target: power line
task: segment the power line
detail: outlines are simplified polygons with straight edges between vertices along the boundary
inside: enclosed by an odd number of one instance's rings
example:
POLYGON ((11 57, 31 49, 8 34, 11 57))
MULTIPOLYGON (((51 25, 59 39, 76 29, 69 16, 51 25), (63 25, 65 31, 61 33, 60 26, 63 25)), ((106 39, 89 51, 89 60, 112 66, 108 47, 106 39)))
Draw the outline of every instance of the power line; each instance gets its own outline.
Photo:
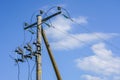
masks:
POLYGON ((29 59, 26 59, 28 66, 28 80, 32 79, 31 78, 30 73, 30 64, 28 60, 29 59))
MULTIPOLYGON (((96 37, 103 41, 107 43, 111 46, 117 50, 120 50, 120 47, 119 47, 108 41, 102 38, 96 34, 95 35, 96 37)), ((73 22, 80 25, 79 23, 72 19, 69 13, 66 9, 62 8, 66 11, 67 15, 67 17, 65 14, 64 17, 66 16, 66 18, 71 20, 73 22)), ((88 32, 94 32, 85 27, 81 27, 83 28, 88 32)))
MULTIPOLYGON (((120 47, 119 47, 115 45, 109 41, 106 40, 102 38, 96 34, 95 35, 96 37, 103 41, 107 43, 111 46, 118 50, 120 50, 120 47)), ((84 28, 86 31, 91 32, 93 32, 85 27, 81 27, 84 28)), ((78 23, 77 22, 73 20, 75 23, 80 24, 78 23)))
MULTIPOLYGON (((78 41, 82 42, 86 44, 86 42, 82 40, 81 40, 76 37, 65 32, 59 29, 54 26, 54 27, 51 28, 58 30, 57 31, 61 32, 66 35, 67 35, 72 38, 78 41)), ((90 44, 89 46, 91 46, 90 44)))
MULTIPOLYGON (((119 47, 108 41, 100 37, 99 35, 95 34, 96 37, 100 40, 105 42, 109 45, 115 49, 120 52, 119 49, 120 51, 120 47, 119 47)), ((66 15, 62 14, 65 18, 69 19, 73 22, 80 25, 79 23, 72 19, 69 13, 66 9, 61 7, 61 9, 62 9, 68 14, 66 15)), ((92 31, 85 27, 81 27, 83 28, 88 32, 92 33, 92 31)), ((53 27, 52 22, 49 23, 51 24, 47 26, 52 26, 54 29, 54 25, 53 27)), ((78 40, 79 39, 75 37, 71 35, 69 35, 71 36, 78 40)), ((62 32, 64 33, 65 32, 61 31, 62 32)), ((82 42, 84 42, 83 40, 82 42)), ((66 34, 67 33, 65 33, 65 34, 66 34)))
POLYGON ((55 6, 51 7, 51 8, 47 10, 48 11, 44 13, 43 18, 45 18, 50 11, 55 8, 59 6, 55 6))
MULTIPOLYGON (((72 38, 78 41, 82 42, 86 44, 86 42, 82 40, 81 40, 76 37, 65 32, 59 29, 54 26, 51 27, 54 29, 55 29, 60 32, 66 35, 67 35, 72 38)), ((89 47, 92 45, 88 44, 86 45, 89 47)), ((104 51, 103 51, 101 52, 106 52, 104 51)), ((120 52, 119 49, 118 51, 120 52)), ((97 48, 96 47, 96 49, 97 49, 97 48)))
POLYGON ((36 64, 35 62, 30 72, 31 80, 33 80, 32 77, 33 72, 36 66, 36 64))
POLYGON ((17 63, 18 71, 18 77, 17 75, 18 79, 19 80, 20 80, 20 68, 19 63, 17 63))

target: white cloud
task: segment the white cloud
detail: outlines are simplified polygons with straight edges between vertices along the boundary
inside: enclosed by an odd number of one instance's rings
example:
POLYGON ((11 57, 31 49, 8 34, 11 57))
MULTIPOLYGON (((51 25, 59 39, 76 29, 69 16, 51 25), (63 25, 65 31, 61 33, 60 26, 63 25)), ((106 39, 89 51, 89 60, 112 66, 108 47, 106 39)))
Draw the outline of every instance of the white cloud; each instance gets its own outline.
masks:
MULTIPOLYGON (((74 49, 84 45, 90 42, 97 41, 101 39, 108 39, 113 37, 117 35, 118 34, 112 33, 96 33, 98 32, 94 33, 90 33, 74 34, 70 34, 69 31, 72 31, 72 27, 74 23, 69 20, 64 18, 65 17, 58 16, 53 22, 52 24, 54 24, 52 25, 56 27, 54 28, 48 28, 46 31, 47 34, 49 38, 51 38, 53 42, 51 42, 52 47, 55 49, 61 50, 70 49, 74 49)), ((78 21, 79 24, 87 24, 88 22, 86 17, 81 16, 77 18, 74 18, 75 21, 78 21)))
POLYGON ((80 77, 84 79, 82 80, 104 80, 102 78, 94 76, 88 75, 83 75, 80 77))
POLYGON ((107 39, 111 38, 115 35, 114 34, 110 34, 98 33, 85 33, 83 34, 68 34, 68 36, 66 35, 64 35, 64 38, 60 39, 55 42, 52 42, 51 45, 56 49, 60 49, 60 50, 64 49, 62 50, 67 49, 74 49, 85 45, 86 44, 91 42, 100 40, 96 35, 96 34, 100 34, 98 35, 102 37, 100 38, 107 39))
MULTIPOLYGON (((104 43, 101 43, 93 45, 91 49, 92 49, 95 54, 91 56, 85 57, 81 59, 77 59, 75 60, 77 64, 77 67, 83 70, 88 71, 95 72, 93 73, 99 74, 105 76, 110 76, 114 77, 115 75, 119 75, 120 76, 120 70, 119 72, 120 68, 120 57, 114 56, 111 50, 107 49, 104 43)), ((118 79, 114 79, 112 80, 116 80, 118 79)), ((115 77, 117 78, 119 78, 119 77, 115 77)))
POLYGON ((113 80, 120 80, 120 76, 115 76, 114 75, 113 80))
POLYGON ((87 18, 88 17, 80 16, 77 18, 73 18, 71 19, 77 23, 82 24, 87 24, 88 23, 87 18))
POLYGON ((64 35, 67 34, 70 29, 71 31, 71 25, 72 25, 71 21, 68 20, 63 18, 64 17, 59 17, 59 16, 52 22, 53 26, 55 26, 56 29, 52 28, 48 28, 46 31, 47 35, 51 37, 49 38, 57 39, 61 39, 65 37, 67 35, 64 35), (65 34, 62 33, 63 31, 65 34), (60 32, 61 30, 62 32, 60 32), (56 30, 57 29, 59 30, 56 30))

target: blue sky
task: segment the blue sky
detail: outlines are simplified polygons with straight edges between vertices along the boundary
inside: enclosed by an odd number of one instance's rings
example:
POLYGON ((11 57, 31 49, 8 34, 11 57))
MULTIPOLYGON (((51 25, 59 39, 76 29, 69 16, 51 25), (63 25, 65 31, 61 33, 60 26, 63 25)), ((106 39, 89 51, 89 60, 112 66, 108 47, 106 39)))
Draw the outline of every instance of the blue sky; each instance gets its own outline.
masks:
MULTIPOLYGON (((1 0, 0 3, 0 24, 1 28, 0 35, 1 39, 0 40, 0 45, 1 43, 0 49, 1 53, 0 60, 1 65, 0 66, 0 79, 2 80, 6 80, 10 79, 13 80, 17 80, 17 66, 13 60, 8 56, 11 55, 16 58, 16 54, 13 52, 15 48, 19 46, 23 47, 24 38, 23 23, 26 22, 30 23, 31 21, 30 20, 33 13, 41 9, 45 11, 54 6, 61 6, 66 9, 67 9, 71 16, 71 17, 74 21, 75 22, 69 21, 71 20, 65 18, 61 15, 57 16, 51 20, 52 24, 55 28, 50 27, 52 28, 45 27, 45 30, 49 41, 56 61, 63 80, 120 80, 120 46, 119 48, 120 40, 120 28, 119 30, 120 22, 119 24, 120 18, 120 9, 119 11, 120 5, 119 6, 120 1, 118 0, 83 0, 44 0, 19 0, 21 1, 13 0, 1 0)), ((42 46, 42 68, 43 72, 42 76, 42 80, 48 80, 46 79, 53 80, 51 79, 56 80, 56 78, 44 44, 42 46)), ((27 80, 28 78, 28 66, 27 62, 23 63, 20 63, 20 80, 27 80)), ((27 31, 25 31, 25 43, 29 42, 31 37, 31 34, 27 31)), ((34 60, 32 61, 29 60, 31 70, 34 65, 34 60)), ((35 80, 35 68, 32 75, 33 80, 35 80)), ((47 14, 51 14, 55 12, 55 8, 51 11, 47 14)), ((33 22, 34 22, 36 18, 35 16, 38 12, 33 16, 33 22)), ((34 34, 31 43, 35 40, 35 36, 34 34)), ((63 14, 67 15, 65 12, 63 14)))

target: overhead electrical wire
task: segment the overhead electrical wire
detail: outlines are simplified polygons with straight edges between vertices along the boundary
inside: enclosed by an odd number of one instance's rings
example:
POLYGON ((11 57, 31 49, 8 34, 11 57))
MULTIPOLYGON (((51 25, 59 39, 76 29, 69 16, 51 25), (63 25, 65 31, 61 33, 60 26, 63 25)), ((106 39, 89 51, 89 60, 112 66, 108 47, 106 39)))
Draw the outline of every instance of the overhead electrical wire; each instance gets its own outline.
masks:
MULTIPOLYGON (((26 42, 26 32, 25 34, 26 31, 24 29, 24 36, 23 43, 19 46, 21 47, 25 45, 25 43, 30 43, 32 40, 32 36, 29 42, 26 42)), ((28 80, 32 79, 31 78, 30 73, 30 65, 28 60, 26 59, 28 66, 28 80)), ((18 72, 17 76, 18 80, 20 80, 20 67, 19 62, 16 62, 18 67, 18 72)), ((19 56, 17 54, 17 58, 15 58, 10 55, 9 56, 10 58, 14 60, 17 59, 18 59, 19 56)), ((16 47, 16 49, 17 49, 17 48, 16 47)))
MULTIPOLYGON (((39 10, 35 10, 37 11, 34 11, 30 19, 30 25, 33 21, 33 18, 35 15, 39 10)), ((30 28, 32 32, 33 30, 33 33, 37 33, 31 28, 30 28)))
POLYGON ((32 79, 31 78, 30 73, 30 64, 28 60, 29 59, 26 59, 28 66, 28 80, 32 79))
MULTIPOLYGON (((120 50, 120 47, 117 46, 111 43, 111 42, 104 39, 99 36, 100 35, 95 34, 96 37, 110 45, 110 46, 116 48, 114 49, 120 50)), ((70 15, 67 10, 66 10, 69 16, 70 20, 71 20, 75 23, 80 25, 80 24, 71 18, 70 15)), ((87 31, 90 32, 94 32, 89 29, 85 27, 81 27, 83 28, 87 31)))
MULTIPOLYGON (((26 41, 27 37, 26 39, 26 30, 24 30, 23 37, 24 35, 23 43, 19 46, 22 47, 26 44, 29 43, 30 44, 33 39, 33 33, 35 33, 34 31, 32 34, 33 29, 31 27, 31 30, 28 30, 31 34, 30 40, 27 42, 26 41)), ((30 64, 28 60, 29 59, 26 59, 28 67, 28 80, 32 80, 30 69, 30 64)), ((18 80, 20 80, 20 69, 19 62, 17 62, 18 70, 18 76, 17 74, 18 80)), ((30 23, 32 23, 32 20, 36 12, 34 12, 31 17, 31 19, 30 23)), ((10 57, 11 58, 15 60, 11 55, 9 55, 10 57)), ((24 26, 23 24, 23 30, 24 28, 25 24, 24 26)), ((37 9, 37 11, 38 11, 38 10, 37 9)), ((17 59, 18 59, 18 58, 17 57, 17 59)))
MULTIPOLYGON (((56 29, 61 32, 65 34, 70 36, 71 37, 84 43, 87 43, 84 41, 80 40, 74 36, 67 34, 63 31, 59 29, 54 26, 53 25, 51 21, 50 20, 50 25, 46 23, 44 23, 48 26, 54 28, 52 29, 56 29)), ((61 7, 61 9, 63 9, 67 14, 69 19, 70 15, 69 12, 65 9, 61 7)), ((50 8, 45 15, 47 15, 48 12, 52 9, 56 7, 59 7, 57 6, 50 8)), ((66 47, 66 46, 62 44, 62 46, 66 47)), ((74 21, 72 19, 69 20, 74 21)), ((67 47, 67 49, 71 49, 69 48, 67 47)), ((64 17, 65 17, 65 16, 64 15, 64 17)))
POLYGON ((19 62, 16 62, 16 58, 17 60, 18 58, 19 57, 15 58, 9 54, 9 57, 13 60, 14 60, 17 66, 17 79, 20 80, 20 67, 19 62))
MULTIPOLYGON (((98 39, 107 43, 108 45, 113 47, 118 50, 119 49, 120 49, 120 48, 119 48, 113 44, 110 42, 100 37, 99 35, 95 34, 95 35, 98 39)), ((73 22, 77 24, 80 24, 78 22, 74 21, 71 17, 69 13, 66 9, 61 7, 61 9, 63 9, 67 14, 67 16, 63 14, 62 14, 65 18, 69 19, 73 22)), ((69 35, 74 38, 75 38, 75 39, 80 41, 84 43, 86 43, 86 42, 79 39, 72 35, 69 35)), ((47 26, 50 26, 55 29, 57 28, 51 24, 53 23, 51 22, 50 21, 50 25, 47 26)), ((84 27, 84 29, 88 32, 92 32, 92 31, 84 27)), ((66 33, 62 31, 60 30, 58 31, 61 31, 61 32, 66 34, 66 33)), ((46 14, 47 16, 47 13, 53 8, 50 9, 49 10, 46 14)), ((52 7, 54 8, 56 7, 52 7)), ((89 46, 91 46, 90 44, 89 46)), ((67 35, 68 35, 68 34, 67 33, 67 35)))
POLYGON ((32 77, 32 75, 36 65, 36 64, 35 62, 30 72, 31 80, 33 80, 32 77))
MULTIPOLYGON (((114 48, 120 52, 119 49, 120 51, 120 47, 117 46, 112 43, 111 42, 104 39, 99 36, 100 35, 95 34, 96 37, 110 45, 110 46, 114 48)), ((67 16, 63 15, 65 17, 68 19, 69 19, 73 22, 80 25, 79 23, 72 19, 69 13, 66 9, 61 7, 67 14, 67 16)), ((92 31, 85 27, 81 27, 83 28, 88 32, 92 32, 92 31)))
POLYGON ((24 29, 24 24, 23 27, 23 43, 19 46, 21 47, 25 45, 26 39, 26 31, 24 29))
MULTIPOLYGON (((72 21, 73 21, 72 18, 69 18, 70 16, 69 12, 64 8, 61 7, 61 9, 65 11, 67 14, 68 18, 72 21)), ((53 26, 51 21, 50 20, 50 25, 45 23, 46 25, 55 29, 58 29, 54 26, 53 26)), ((50 8, 45 14, 46 17, 49 11, 50 13, 50 9, 51 11, 54 7, 55 8, 60 6, 55 6, 51 8, 50 8)), ((76 39, 80 41, 79 39, 71 35, 70 34, 71 37, 76 39)), ((58 30, 61 32, 67 35, 69 34, 67 34, 61 30, 58 30)), ((84 43, 86 42, 82 41, 80 42, 84 42, 84 43)), ((67 47, 65 45, 62 46, 67 47)), ((70 49, 69 47, 68 49, 70 49)), ((65 18, 65 15, 64 16, 65 18)))
POLYGON ((43 18, 45 18, 50 11, 55 8, 59 6, 55 6, 51 7, 51 8, 47 10, 48 11, 44 13, 43 18))
MULTIPOLYGON (((76 37, 65 32, 61 30, 54 26, 51 28, 55 29, 60 32, 76 40, 82 42, 86 44, 86 42, 82 40, 81 40, 76 37)), ((90 44, 89 46, 91 46, 90 44)))
POLYGON ((20 80, 20 67, 19 62, 18 64, 17 62, 18 72, 17 76, 18 80, 20 80))
MULTIPOLYGON (((118 50, 120 50, 120 48, 109 41, 106 40, 100 37, 99 35, 95 34, 96 37, 101 40, 105 42, 111 46, 118 50)), ((91 33, 93 32, 85 27, 81 27, 84 28, 87 32, 91 32, 91 33)), ((78 24, 80 23, 77 23, 77 22, 73 20, 73 22, 74 22, 78 24)))
MULTIPOLYGON (((20 80, 20 67, 19 62, 17 62, 15 61, 19 58, 18 57, 17 55, 16 58, 9 54, 9 57, 13 60, 14 60, 16 64, 14 65, 17 65, 17 79, 20 80)), ((12 52, 13 52, 13 51, 12 50, 12 52)))
MULTIPOLYGON (((71 35, 66 33, 63 31, 59 29, 54 26, 54 27, 51 28, 55 29, 60 32, 72 38, 85 44, 86 44, 86 42, 77 38, 77 37, 71 35)), ((91 45, 89 44, 86 45, 89 47, 91 47, 91 45)), ((99 48, 94 48, 97 49, 99 48)), ((104 52, 106 51, 101 51, 104 52)), ((62 46, 64 46, 63 44, 62 46)), ((70 49, 69 47, 68 49, 70 49)))
MULTIPOLYGON (((30 27, 30 31, 28 28, 27 32, 28 30, 31 34, 31 37, 29 41, 28 40, 28 44, 29 42, 30 44, 33 39, 33 35, 37 33, 31 28, 30 27)), ((35 15, 39 10, 37 10, 34 12, 33 13, 30 19, 30 25, 33 21, 33 18, 35 15)), ((24 29, 24 27, 22 28, 24 29)), ((28 23, 28 25, 29 25, 29 24, 28 23)), ((24 31, 25 31, 26 30, 24 30, 24 31)))

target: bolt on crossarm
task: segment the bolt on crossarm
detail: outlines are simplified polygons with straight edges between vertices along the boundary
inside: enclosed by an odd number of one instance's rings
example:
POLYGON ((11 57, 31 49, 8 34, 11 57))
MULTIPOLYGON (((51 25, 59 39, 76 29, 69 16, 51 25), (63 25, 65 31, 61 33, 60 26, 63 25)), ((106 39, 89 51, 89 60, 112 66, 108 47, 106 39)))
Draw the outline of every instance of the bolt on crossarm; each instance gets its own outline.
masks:
POLYGON ((43 39, 45 43, 48 53, 50 57, 50 59, 52 63, 56 76, 57 76, 57 80, 62 80, 61 76, 58 69, 57 65, 53 56, 52 53, 51 49, 49 44, 44 30, 42 28, 41 30, 43 39))

